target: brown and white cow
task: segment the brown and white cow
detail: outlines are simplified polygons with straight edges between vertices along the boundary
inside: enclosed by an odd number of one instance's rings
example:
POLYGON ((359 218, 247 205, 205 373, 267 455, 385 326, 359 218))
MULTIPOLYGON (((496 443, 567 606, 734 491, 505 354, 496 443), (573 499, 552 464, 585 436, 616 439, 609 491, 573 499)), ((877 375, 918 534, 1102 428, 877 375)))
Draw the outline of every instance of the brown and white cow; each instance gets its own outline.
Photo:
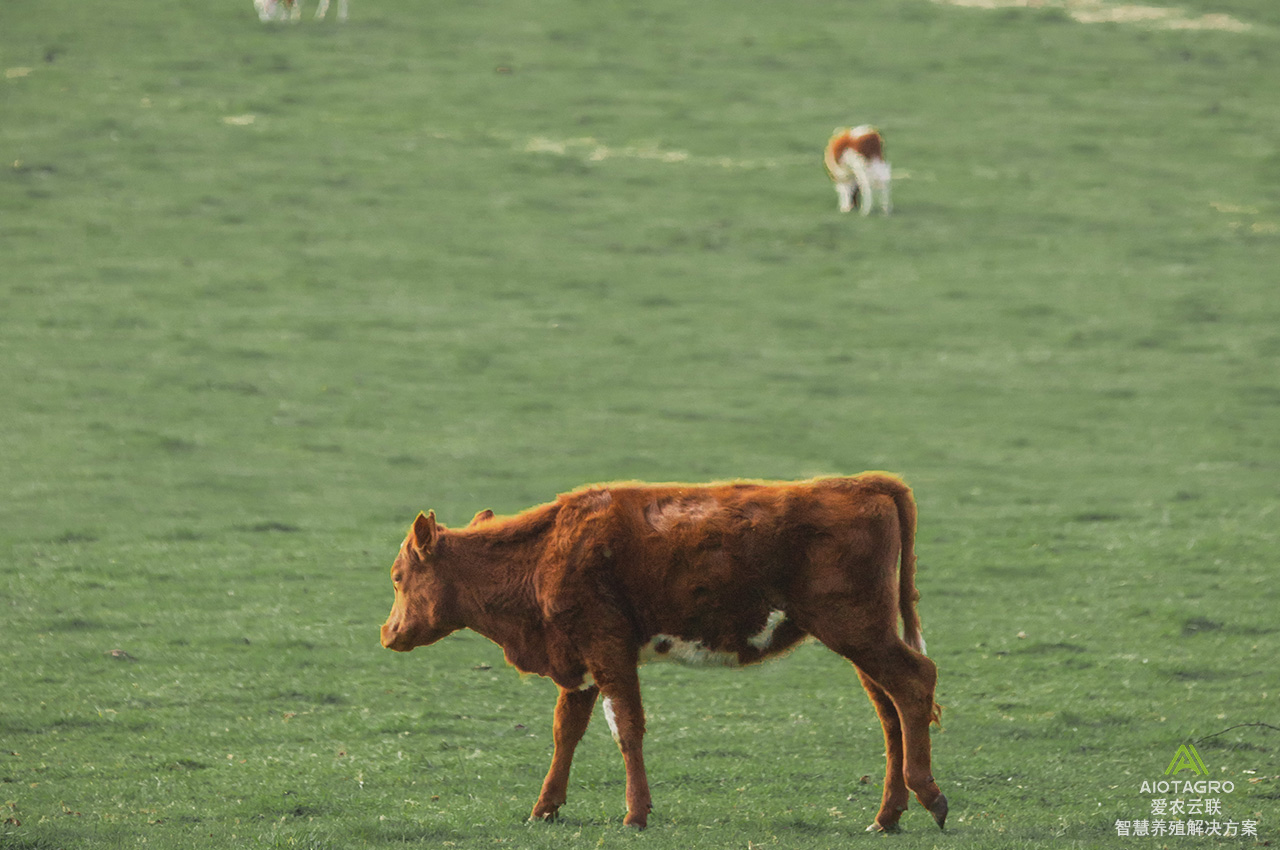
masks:
POLYGON ((849 212, 860 206, 862 215, 870 215, 877 193, 882 211, 887 215, 892 211, 891 191, 891 167, 885 159, 883 138, 877 128, 866 125, 851 128, 838 128, 829 140, 824 150, 824 163, 837 191, 840 212, 849 212))
POLYGON ((637 667, 658 659, 739 666, 778 656, 812 636, 851 661, 884 726, 887 766, 881 807, 870 830, 894 830, 911 792, 943 827, 948 805, 932 776, 929 725, 940 716, 934 697, 936 666, 924 653, 914 580, 916 509, 911 490, 899 479, 883 472, 781 484, 744 482, 708 485, 623 483, 585 487, 507 519, 483 510, 464 530, 445 529, 431 513, 419 514, 391 569, 396 599, 380 634, 383 646, 402 652, 426 645, 467 627, 499 644, 514 667, 551 678, 560 688, 554 719, 554 756, 531 817, 552 820, 565 802, 571 761, 598 698, 625 761, 627 824, 644 828, 652 804, 641 750, 645 724, 637 667))

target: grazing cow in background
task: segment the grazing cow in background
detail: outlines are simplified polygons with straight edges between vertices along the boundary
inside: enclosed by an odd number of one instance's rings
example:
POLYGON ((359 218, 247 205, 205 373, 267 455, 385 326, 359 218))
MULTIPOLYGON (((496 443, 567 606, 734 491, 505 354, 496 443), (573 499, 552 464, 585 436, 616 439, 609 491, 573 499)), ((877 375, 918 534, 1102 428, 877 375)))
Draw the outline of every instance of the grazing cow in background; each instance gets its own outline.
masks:
POLYGON ((600 695, 606 720, 625 760, 627 824, 644 828, 652 805, 641 748, 645 725, 637 667, 648 661, 665 660, 727 666, 752 664, 786 652, 812 636, 851 661, 879 716, 885 735, 887 767, 881 808, 869 830, 894 830, 911 792, 943 827, 948 805, 932 776, 929 726, 941 712, 934 700, 936 665, 926 656, 916 607, 914 539, 917 513, 911 490, 901 480, 883 472, 791 483, 649 484, 627 483, 585 487, 513 517, 499 518, 484 510, 464 529, 446 530, 431 513, 418 515, 391 569, 395 601, 381 632, 381 644, 399 652, 430 644, 467 627, 499 644, 514 667, 552 679, 560 689, 555 711, 553 759, 531 818, 552 820, 565 802, 571 761, 600 695))
POLYGON ((838 194, 840 211, 847 213, 860 205, 863 216, 870 213, 874 203, 874 196, 878 191, 881 208, 886 215, 891 213, 892 207, 890 191, 891 167, 884 157, 882 136, 876 128, 866 125, 852 128, 839 128, 826 144, 824 162, 838 194))
MULTIPOLYGON (((302 0, 254 0, 254 6, 263 22, 288 19, 294 21, 300 20, 302 11, 302 0)), ((338 19, 346 22, 348 15, 348 0, 338 0, 338 19)), ((324 19, 327 12, 330 0, 320 0, 316 13, 316 19, 324 19)))

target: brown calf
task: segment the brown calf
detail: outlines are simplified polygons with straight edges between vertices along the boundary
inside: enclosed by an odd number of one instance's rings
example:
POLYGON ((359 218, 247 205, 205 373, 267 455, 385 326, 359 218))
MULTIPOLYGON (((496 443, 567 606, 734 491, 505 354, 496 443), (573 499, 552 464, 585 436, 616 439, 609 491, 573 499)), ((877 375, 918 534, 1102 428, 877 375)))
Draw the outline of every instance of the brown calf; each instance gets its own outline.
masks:
POLYGON ((426 645, 467 627, 500 644, 512 666, 550 678, 561 688, 555 711, 553 760, 531 817, 551 820, 565 801, 571 762, 599 695, 626 768, 626 824, 644 828, 652 804, 641 751, 645 725, 637 666, 660 659, 738 666, 779 655, 812 636, 851 661, 882 722, 888 762, 881 808, 869 830, 893 830, 908 803, 908 788, 943 827, 948 805, 932 777, 929 726, 939 716, 934 697, 936 667, 924 654, 914 586, 916 507, 910 490, 900 479, 882 472, 793 483, 735 483, 712 485, 611 484, 583 488, 508 519, 483 511, 463 530, 446 530, 431 514, 419 514, 391 569, 396 601, 381 631, 382 645, 401 652, 426 645))

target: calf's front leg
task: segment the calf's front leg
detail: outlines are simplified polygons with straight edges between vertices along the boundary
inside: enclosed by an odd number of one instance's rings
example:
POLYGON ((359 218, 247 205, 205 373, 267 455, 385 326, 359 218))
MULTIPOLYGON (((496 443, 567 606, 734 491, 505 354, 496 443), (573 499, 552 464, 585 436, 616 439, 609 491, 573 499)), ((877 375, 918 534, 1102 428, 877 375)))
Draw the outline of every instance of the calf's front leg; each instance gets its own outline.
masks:
POLYGON ((627 812, 623 824, 641 829, 645 828, 652 805, 643 756, 643 738, 645 730, 645 718, 641 701, 638 672, 633 668, 626 672, 608 677, 594 675, 605 697, 603 706, 607 722, 622 754, 626 771, 626 790, 627 812))
POLYGON ((588 726, 599 691, 597 687, 593 686, 580 690, 570 690, 561 688, 555 709, 554 722, 554 750, 552 762, 537 802, 531 814, 531 819, 554 820, 559 808, 566 802, 569 774, 574 753, 588 726))

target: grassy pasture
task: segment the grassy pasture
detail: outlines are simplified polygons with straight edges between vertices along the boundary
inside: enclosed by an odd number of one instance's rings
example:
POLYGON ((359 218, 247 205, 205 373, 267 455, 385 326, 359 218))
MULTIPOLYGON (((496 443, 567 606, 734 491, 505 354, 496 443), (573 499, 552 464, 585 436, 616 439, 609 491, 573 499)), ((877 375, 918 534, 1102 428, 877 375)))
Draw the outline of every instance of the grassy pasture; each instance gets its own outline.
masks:
POLYGON ((1138 783, 1160 778, 1179 744, 1195 740, 1213 778, 1234 781, 1223 818, 1258 820, 1259 843, 1280 839, 1280 731, 1280 710, 1280 599, 1274 572, 1280 549, 1280 141, 1280 13, 1270 0, 1189 0, 1187 15, 1227 14, 1252 25, 1243 32, 1078 24, 1063 8, 975 10, 913 0, 601 4, 576 0, 353 4, 351 21, 262 27, 247 2, 3 0, 0 28, 0 848, 481 847, 822 848, 885 840, 910 848, 1254 846, 1254 838, 1117 838, 1114 821, 1150 815, 1138 783), (391 600, 385 569, 417 509, 457 525, 485 506, 509 514, 590 480, 798 477, 875 468, 903 472, 920 499, 921 608, 946 710, 934 770, 953 808, 946 834, 914 807, 894 838, 867 837, 883 767, 879 729, 851 671, 819 646, 755 671, 645 670, 654 815, 641 836, 624 831, 621 759, 600 727, 583 742, 561 823, 525 825, 550 755, 553 685, 506 671, 498 649, 468 633, 404 657, 381 650, 375 633, 391 600), (897 175, 894 217, 840 218, 819 155, 832 126, 868 121, 883 128, 897 175))

